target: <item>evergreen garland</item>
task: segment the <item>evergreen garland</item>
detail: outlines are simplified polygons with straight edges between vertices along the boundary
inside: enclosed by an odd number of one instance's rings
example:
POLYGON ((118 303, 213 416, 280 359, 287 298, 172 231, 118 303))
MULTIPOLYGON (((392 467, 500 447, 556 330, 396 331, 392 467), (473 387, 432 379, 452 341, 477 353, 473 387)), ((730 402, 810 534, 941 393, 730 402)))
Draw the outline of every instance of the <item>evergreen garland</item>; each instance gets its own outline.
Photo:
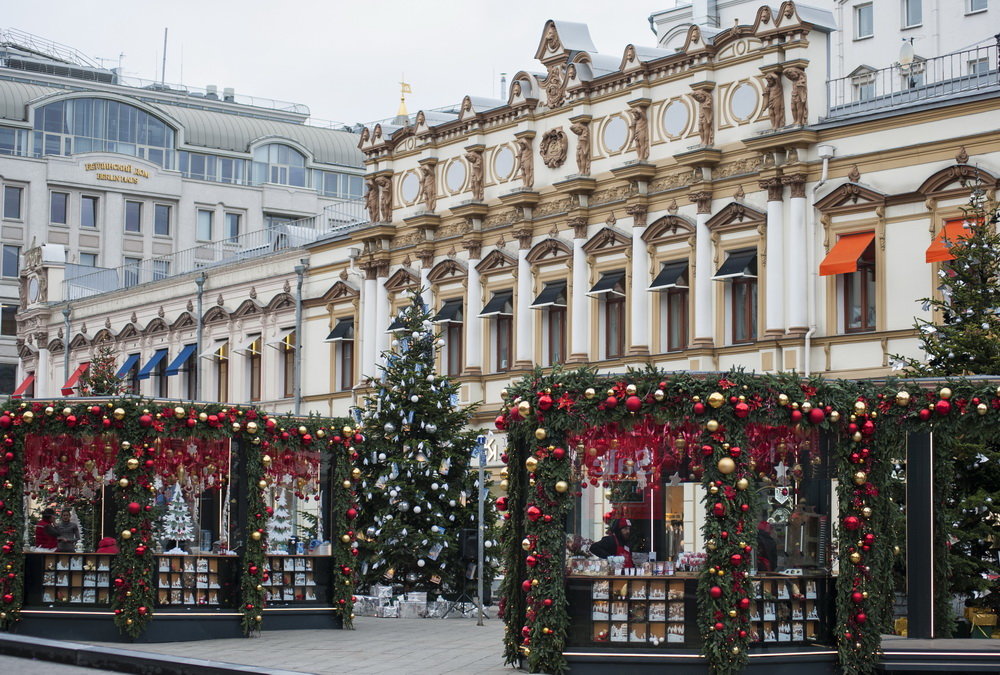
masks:
POLYGON ((14 426, 23 424, 23 418, 16 415, 24 409, 20 409, 13 413, 8 406, 0 415, 0 433, 2 440, 0 451, 0 630, 11 630, 20 618, 20 610, 23 604, 23 583, 24 565, 22 528, 24 520, 24 486, 24 450, 20 430, 14 426))
MULTIPOLYGON (((263 619, 263 611, 266 604, 263 583, 269 576, 266 557, 268 508, 265 499, 269 484, 265 469, 271 458, 263 453, 260 443, 253 443, 258 440, 255 436, 252 440, 243 440, 238 447, 247 482, 247 520, 244 530, 244 544, 240 582, 241 594, 241 625, 244 635, 249 636, 259 634, 263 619)), ((265 425, 272 420, 265 419, 265 425)))
POLYGON ((352 421, 346 418, 332 420, 329 444, 334 486, 344 488, 334 490, 331 502, 332 516, 332 575, 331 584, 334 612, 341 616, 343 629, 353 629, 353 621, 355 564, 358 553, 358 534, 355 529, 359 508, 357 502, 357 485, 362 475, 360 469, 352 465, 358 460, 358 450, 366 440, 359 429, 353 429, 352 421))

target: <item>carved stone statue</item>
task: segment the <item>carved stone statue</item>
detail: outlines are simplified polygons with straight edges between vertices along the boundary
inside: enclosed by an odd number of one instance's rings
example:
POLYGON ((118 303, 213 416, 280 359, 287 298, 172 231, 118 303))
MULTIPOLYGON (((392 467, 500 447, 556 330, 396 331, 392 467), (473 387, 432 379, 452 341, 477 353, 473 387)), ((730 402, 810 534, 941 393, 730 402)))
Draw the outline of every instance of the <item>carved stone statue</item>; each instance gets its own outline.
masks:
POLYGON ((522 93, 522 88, 520 82, 516 80, 512 83, 511 88, 511 98, 517 98, 521 97, 522 93))
POLYGON ((434 165, 422 165, 420 168, 420 186, 417 198, 418 201, 422 200, 427 211, 432 212, 435 210, 437 193, 436 182, 436 174, 434 165))
POLYGON ((638 159, 644 162, 648 160, 649 154, 649 136, 648 121, 645 108, 637 106, 632 108, 628 111, 629 117, 629 124, 632 134, 632 144, 637 154, 638 159))
POLYGON ((792 82, 791 103, 791 112, 793 124, 799 125, 803 125, 807 124, 808 114, 808 103, 807 80, 805 71, 801 68, 795 67, 790 67, 783 71, 784 75, 792 82))
POLYGON ((714 107, 713 96, 711 90, 703 89, 693 91, 691 95, 694 100, 699 103, 698 120, 698 128, 701 141, 703 146, 711 146, 714 142, 714 107))
POLYGON ((557 168, 563 165, 566 161, 568 149, 568 140, 561 126, 548 131, 543 134, 540 144, 540 154, 545 165, 550 168, 557 168))
POLYGON ((365 177, 366 188, 365 199, 365 205, 371 222, 379 222, 379 217, 378 188, 375 183, 375 179, 371 177, 365 177))
POLYGON ((773 130, 778 130, 785 126, 785 116, 783 87, 781 77, 779 73, 773 72, 768 74, 764 77, 766 85, 766 106, 769 112, 770 123, 773 130))
POLYGON ((572 132, 578 136, 578 140, 576 152, 576 160, 578 173, 582 175, 589 175, 591 163, 591 150, 590 127, 588 122, 579 121, 572 124, 570 128, 572 132))
POLYGON ((550 64, 547 69, 547 75, 544 86, 547 94, 547 106, 551 108, 559 107, 563 103, 566 83, 562 70, 562 67, 558 64, 550 64))
POLYGON ((516 140, 518 163, 517 176, 521 177, 523 188, 532 188, 534 179, 532 138, 521 137, 516 140))
POLYGON ((379 191, 379 205, 378 222, 392 222, 392 217, 393 202, 392 195, 392 178, 389 176, 378 176, 375 181, 379 191))
POLYGON ((474 201, 484 201, 484 168, 482 150, 465 153, 464 157, 469 164, 470 168, 470 188, 472 192, 474 201))

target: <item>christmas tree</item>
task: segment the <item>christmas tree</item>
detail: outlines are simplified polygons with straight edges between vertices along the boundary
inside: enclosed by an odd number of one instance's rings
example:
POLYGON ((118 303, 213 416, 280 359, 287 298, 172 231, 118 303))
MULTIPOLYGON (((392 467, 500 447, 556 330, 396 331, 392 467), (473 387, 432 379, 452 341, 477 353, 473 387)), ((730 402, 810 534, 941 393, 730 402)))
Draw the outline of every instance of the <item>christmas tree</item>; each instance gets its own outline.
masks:
MULTIPOLYGON (((1000 236, 997 232, 1000 210, 997 204, 988 202, 982 191, 977 189, 973 194, 961 234, 946 243, 952 259, 943 263, 939 272, 939 297, 922 299, 925 310, 932 310, 938 322, 917 318, 916 325, 927 360, 896 358, 896 364, 904 366, 910 375, 933 377, 969 375, 1000 375, 1000 236)), ((997 552, 1000 536, 1000 443, 937 435, 935 474, 940 489, 938 523, 949 540, 941 548, 947 551, 943 563, 950 572, 948 592, 970 597, 993 589, 987 599, 979 602, 1000 610, 1000 593, 987 575, 1000 573, 997 552)))
POLYGON ((112 347, 104 345, 98 348, 96 356, 91 360, 88 369, 80 376, 80 394, 86 396, 103 396, 121 394, 127 389, 124 379, 117 376, 116 352, 112 347))
POLYGON ((287 551, 292 532, 292 523, 287 504, 287 491, 278 487, 272 514, 269 519, 267 529, 268 550, 274 553, 283 553, 287 551))
POLYGON ((174 489, 168 505, 167 510, 163 517, 163 526, 162 530, 163 536, 166 540, 175 542, 175 548, 165 553, 172 554, 185 553, 182 544, 194 540, 194 526, 189 507, 185 500, 179 483, 175 483, 174 489))
POLYGON ((460 530, 476 527, 476 496, 468 493, 468 465, 477 432, 465 430, 473 409, 457 406, 458 385, 435 373, 435 357, 443 343, 419 294, 414 294, 412 302, 399 316, 402 326, 388 351, 383 356, 382 376, 372 395, 367 397, 364 418, 367 439, 365 456, 361 457, 364 543, 367 562, 362 564, 362 573, 370 584, 385 580, 403 584, 403 588, 436 591, 459 588, 464 584, 466 565, 460 551, 460 530))

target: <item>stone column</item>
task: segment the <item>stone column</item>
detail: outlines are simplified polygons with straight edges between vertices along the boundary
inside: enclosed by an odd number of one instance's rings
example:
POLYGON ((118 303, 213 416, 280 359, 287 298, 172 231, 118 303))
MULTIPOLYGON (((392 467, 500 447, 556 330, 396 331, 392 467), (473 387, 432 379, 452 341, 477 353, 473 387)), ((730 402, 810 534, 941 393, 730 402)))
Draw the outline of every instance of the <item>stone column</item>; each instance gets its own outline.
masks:
POLYGON ((775 337, 785 335, 784 295, 785 291, 783 197, 783 183, 779 176, 760 181, 760 187, 768 192, 766 231, 766 253, 767 257, 766 274, 765 319, 765 335, 775 337))
POLYGON ((580 218, 571 222, 574 230, 572 261, 572 272, 571 315, 568 327, 571 340, 571 353, 569 361, 576 363, 587 363, 590 359, 590 340, 591 330, 589 297, 587 296, 589 276, 589 267, 586 253, 583 247, 587 240, 587 222, 585 218, 580 218))
POLYGON ((533 352, 534 342, 534 314, 530 308, 532 298, 532 278, 530 264, 527 258, 530 249, 533 236, 530 227, 517 230, 513 233, 519 242, 519 247, 517 261, 517 288, 515 314, 514 320, 516 327, 515 360, 514 369, 531 369, 534 364, 533 352))
POLYGON ((372 362, 376 362, 380 365, 385 365, 381 354, 388 349, 390 336, 387 330, 390 320, 390 308, 386 284, 389 273, 389 264, 387 260, 377 262, 376 280, 375 307, 376 332, 375 351, 372 362))
POLYGON ((417 254, 420 260, 421 266, 419 273, 419 279, 421 298, 426 306, 431 307, 433 296, 431 292, 430 283, 428 275, 433 266, 435 254, 433 248, 421 249, 417 254))
MULTIPOLYGON (((372 263, 364 267, 365 277, 361 291, 362 358, 359 370, 360 375, 375 377, 377 373, 374 367, 377 351, 376 346, 377 342, 376 331, 378 330, 376 312, 376 268, 372 263)), ((381 326, 381 330, 385 330, 386 326, 381 326)))
POLYGON ((786 228, 787 254, 788 265, 785 281, 785 299, 786 303, 785 326, 789 333, 801 335, 808 331, 807 295, 808 277, 807 261, 806 210, 805 186, 806 180, 805 174, 796 174, 783 177, 783 183, 790 186, 790 203, 789 222, 786 228))
MULTIPOLYGON (((36 398, 45 398, 55 395, 50 390, 50 374, 49 370, 51 364, 50 353, 46 346, 48 343, 48 337, 46 333, 41 332, 36 334, 35 343, 38 347, 36 361, 34 389, 36 398)), ((27 376, 26 372, 21 374, 20 380, 17 385, 27 376)))
POLYGON ((646 229, 647 207, 643 203, 627 207, 626 212, 633 217, 632 240, 632 274, 630 291, 631 319, 630 325, 631 329, 629 356, 644 356, 649 354, 650 331, 649 326, 650 303, 647 289, 650 282, 649 275, 649 251, 642 236, 646 229))
POLYGON ((479 316, 483 306, 480 274, 476 266, 479 262, 481 253, 481 244, 477 241, 469 241, 462 243, 468 251, 468 265, 467 288, 464 329, 464 362, 465 366, 464 375, 473 376, 480 376, 482 372, 482 320, 479 316))
POLYGON ((712 195, 708 190, 691 194, 689 199, 697 205, 696 228, 695 278, 694 285, 694 336, 692 347, 714 347, 714 298, 712 278, 715 272, 713 261, 713 245, 707 223, 710 218, 712 195))

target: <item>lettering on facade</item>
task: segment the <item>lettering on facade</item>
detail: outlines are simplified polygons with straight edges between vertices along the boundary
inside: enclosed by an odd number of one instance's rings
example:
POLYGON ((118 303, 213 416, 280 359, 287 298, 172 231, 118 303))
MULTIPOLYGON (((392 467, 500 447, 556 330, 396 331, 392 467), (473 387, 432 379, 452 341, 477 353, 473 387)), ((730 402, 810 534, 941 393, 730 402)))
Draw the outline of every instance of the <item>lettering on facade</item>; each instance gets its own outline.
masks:
POLYGON ((140 178, 149 178, 149 172, 145 169, 127 164, 104 162, 93 162, 85 164, 85 170, 89 172, 93 171, 97 172, 94 177, 99 180, 132 184, 138 184, 140 178), (106 173, 109 171, 117 172, 119 173, 106 173))

